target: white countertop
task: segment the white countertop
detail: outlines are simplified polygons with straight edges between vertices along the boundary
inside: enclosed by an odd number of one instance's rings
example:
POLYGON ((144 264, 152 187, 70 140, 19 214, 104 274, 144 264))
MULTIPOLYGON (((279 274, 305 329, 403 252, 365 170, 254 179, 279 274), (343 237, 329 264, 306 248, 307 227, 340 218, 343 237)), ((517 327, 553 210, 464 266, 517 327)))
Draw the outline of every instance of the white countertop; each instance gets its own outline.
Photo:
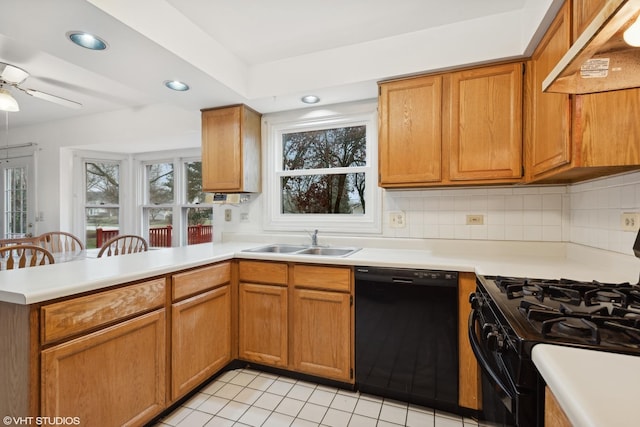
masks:
MULTIPOLYGON (((32 268, 4 271, 0 271, 0 301, 21 304, 31 304, 94 290, 126 282, 133 281, 234 258, 244 258, 344 265, 359 265, 433 269, 472 272, 482 275, 499 275, 544 278, 569 278, 577 280, 599 280, 605 282, 637 282, 640 269, 640 261, 630 256, 560 244, 548 244, 537 242, 477 242, 473 241, 427 242, 400 242, 388 240, 383 242, 386 247, 366 247, 348 257, 332 257, 326 256, 249 253, 241 250, 265 245, 264 241, 233 241, 225 243, 211 243, 153 250, 143 253, 101 258, 92 258, 32 268)), ((358 241, 351 238, 346 246, 364 246, 365 240, 358 241)), ((330 246, 341 246, 340 241, 330 246)))
POLYGON ((547 344, 537 344, 532 351, 532 358, 537 368, 571 422, 575 427, 634 427, 639 425, 638 416, 638 401, 637 392, 640 381, 640 357, 547 344))

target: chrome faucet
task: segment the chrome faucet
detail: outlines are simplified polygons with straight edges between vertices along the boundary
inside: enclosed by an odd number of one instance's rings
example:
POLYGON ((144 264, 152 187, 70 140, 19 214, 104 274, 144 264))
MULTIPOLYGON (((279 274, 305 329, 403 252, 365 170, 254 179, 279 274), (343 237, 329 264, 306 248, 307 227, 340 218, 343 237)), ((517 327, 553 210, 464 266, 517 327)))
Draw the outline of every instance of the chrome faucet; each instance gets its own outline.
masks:
POLYGON ((311 245, 314 246, 318 246, 318 229, 315 229, 313 233, 309 235, 311 236, 311 245))

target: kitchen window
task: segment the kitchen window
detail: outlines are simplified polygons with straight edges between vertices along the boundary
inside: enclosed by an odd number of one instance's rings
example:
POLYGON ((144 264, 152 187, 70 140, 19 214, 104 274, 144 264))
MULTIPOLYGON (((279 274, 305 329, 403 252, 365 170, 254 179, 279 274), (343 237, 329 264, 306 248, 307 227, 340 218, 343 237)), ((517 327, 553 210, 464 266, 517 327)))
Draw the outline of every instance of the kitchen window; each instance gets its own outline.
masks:
POLYGON ((98 247, 99 234, 104 232, 111 233, 119 232, 121 220, 120 195, 121 165, 119 161, 103 160, 87 160, 83 161, 84 169, 85 197, 85 247, 90 248, 98 247))
POLYGON ((206 202, 206 195, 202 190, 201 160, 197 159, 189 159, 176 158, 168 160, 145 162, 141 164, 144 178, 144 202, 142 210, 143 228, 150 247, 165 247, 212 242, 212 206, 206 202))
POLYGON ((3 190, 3 194, 0 203, 3 215, 1 226, 0 238, 18 238, 32 235, 33 231, 33 204, 30 198, 30 184, 34 180, 31 172, 33 169, 33 156, 23 156, 16 158, 9 158, 3 159, 2 166, 0 166, 0 185, 3 190))
POLYGON ((83 194, 75 208, 84 218, 85 245, 89 248, 96 248, 98 229, 105 231, 103 240, 117 234, 138 234, 144 236, 154 247, 173 246, 212 242, 212 204, 206 201, 207 194, 202 191, 202 177, 199 149, 188 149, 181 152, 153 152, 135 155, 76 151, 74 167, 78 193, 83 194), (192 157, 181 157, 177 154, 186 154, 192 157))
POLYGON ((266 188, 267 220, 264 228, 275 230, 303 230, 320 229, 324 231, 349 232, 380 232, 379 191, 377 184, 377 138, 376 105, 372 103, 359 103, 268 115, 263 116, 267 140, 266 188))

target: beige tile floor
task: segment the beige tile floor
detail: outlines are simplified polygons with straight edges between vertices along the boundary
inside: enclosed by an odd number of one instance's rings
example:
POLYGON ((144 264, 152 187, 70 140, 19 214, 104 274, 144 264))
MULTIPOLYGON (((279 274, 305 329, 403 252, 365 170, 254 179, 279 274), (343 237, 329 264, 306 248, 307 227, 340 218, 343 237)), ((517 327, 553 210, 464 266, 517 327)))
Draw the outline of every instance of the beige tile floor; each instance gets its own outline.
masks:
POLYGON ((249 426, 256 427, 395 427, 400 426, 423 427, 478 427, 477 421, 452 414, 371 395, 363 394, 247 369, 239 369, 226 372, 201 390, 177 409, 156 423, 155 427, 173 426, 178 427, 245 427, 249 426))

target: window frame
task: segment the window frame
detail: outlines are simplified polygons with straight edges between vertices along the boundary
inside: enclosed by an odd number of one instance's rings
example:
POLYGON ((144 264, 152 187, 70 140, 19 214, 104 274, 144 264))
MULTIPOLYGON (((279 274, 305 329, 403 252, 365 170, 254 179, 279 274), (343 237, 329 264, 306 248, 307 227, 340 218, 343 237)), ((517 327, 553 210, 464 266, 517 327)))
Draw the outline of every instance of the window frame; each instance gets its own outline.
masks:
MULTIPOLYGON (((320 229, 331 232, 360 233, 381 233, 381 191, 377 184, 377 102, 368 102, 342 104, 309 109, 263 115, 263 145, 266 149, 263 178, 266 183, 265 192, 264 229, 270 231, 307 231, 311 229, 320 229), (367 207, 365 214, 286 214, 281 211, 281 205, 280 176, 291 175, 291 171, 283 170, 282 147, 282 134, 289 133, 360 125, 366 126, 366 166, 356 166, 348 168, 331 168, 331 173, 347 173, 364 172, 366 181, 365 198, 367 207)), ((303 171, 295 175, 308 174, 303 171)), ((313 174, 321 170, 313 170, 313 174)))
POLYGON ((7 210, 5 194, 6 190, 5 171, 8 169, 24 169, 24 175, 26 179, 26 195, 25 199, 27 205, 25 223, 26 231, 23 236, 29 237, 37 234, 36 223, 40 218, 36 214, 37 209, 35 193, 36 181, 35 170, 36 161, 35 152, 23 155, 11 155, 7 152, 3 159, 3 164, 0 170, 0 186, 2 190, 2 198, 0 205, 2 212, 2 218, 0 221, 0 238, 12 238, 17 237, 9 232, 6 218, 7 210))
POLYGON ((86 176, 86 163, 117 163, 119 166, 119 204, 99 205, 105 208, 118 208, 118 227, 120 233, 124 233, 133 228, 124 213, 130 203, 127 196, 122 191, 123 186, 130 182, 129 165, 129 160, 127 156, 119 154, 78 150, 74 155, 74 193, 81 196, 76 198, 80 202, 77 207, 75 217, 80 219, 80 221, 74 221, 73 233, 81 238, 86 247, 87 243, 86 235, 88 225, 86 213, 86 209, 94 206, 88 205, 86 198, 86 191, 87 187, 86 176))
POLYGON ((186 153, 165 152, 145 153, 136 156, 136 167, 139 173, 139 183, 141 190, 141 195, 138 213, 140 220, 140 231, 148 240, 148 227, 149 229, 147 210, 153 208, 159 208, 172 209, 172 247, 188 246, 188 218, 187 214, 188 208, 210 208, 213 216, 213 204, 206 200, 201 203, 188 203, 187 196, 187 175, 186 164, 193 162, 202 162, 201 157, 187 149, 186 153), (149 203, 148 193, 149 189, 147 180, 146 165, 158 163, 169 163, 173 164, 174 181, 172 205, 167 203, 155 205, 149 203))

